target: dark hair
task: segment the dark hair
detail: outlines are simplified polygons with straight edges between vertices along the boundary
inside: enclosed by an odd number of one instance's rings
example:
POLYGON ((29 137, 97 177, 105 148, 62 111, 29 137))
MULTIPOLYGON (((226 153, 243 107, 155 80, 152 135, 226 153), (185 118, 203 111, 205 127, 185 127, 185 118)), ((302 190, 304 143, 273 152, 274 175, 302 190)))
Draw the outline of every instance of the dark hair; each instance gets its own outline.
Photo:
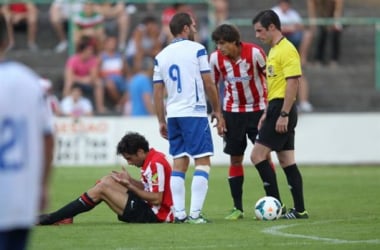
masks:
POLYGON ((223 24, 219 26, 212 32, 212 40, 215 42, 217 42, 221 40, 228 42, 236 42, 236 44, 239 44, 240 42, 240 34, 238 30, 235 26, 228 24, 223 24))
POLYGON ((97 43, 96 39, 88 36, 83 36, 80 40, 77 46, 77 52, 81 52, 85 50, 87 47, 91 46, 95 50, 95 54, 97 50, 97 43))
POLYGON ((1 49, 5 49, 8 45, 9 39, 8 35, 8 31, 7 22, 3 14, 0 13, 0 47, 1 49))
POLYGON ((143 18, 141 23, 145 25, 149 24, 150 23, 157 23, 158 25, 159 21, 158 20, 155 16, 149 15, 147 16, 146 16, 143 18))
POLYGON ((144 152, 148 152, 149 150, 149 144, 145 137, 135 132, 128 132, 120 141, 117 146, 117 154, 119 155, 124 153, 132 155, 138 153, 136 152, 140 149, 144 150, 144 152))
POLYGON ((182 32, 185 26, 189 26, 190 27, 192 25, 193 21, 191 17, 188 13, 178 13, 174 15, 170 22, 169 27, 170 25, 170 30, 173 36, 176 36, 182 32))
POLYGON ((256 23, 260 23, 266 30, 272 24, 279 30, 281 31, 281 23, 279 18, 277 14, 272 10, 265 10, 263 11, 262 11, 253 18, 252 23, 254 26, 256 23))

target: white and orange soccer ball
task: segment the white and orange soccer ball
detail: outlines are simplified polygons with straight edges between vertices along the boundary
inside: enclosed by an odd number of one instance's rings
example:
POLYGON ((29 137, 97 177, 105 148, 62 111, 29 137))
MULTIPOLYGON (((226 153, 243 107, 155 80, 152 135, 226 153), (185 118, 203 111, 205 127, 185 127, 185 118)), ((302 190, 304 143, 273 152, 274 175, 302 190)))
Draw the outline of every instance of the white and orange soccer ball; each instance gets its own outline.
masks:
POLYGON ((255 215, 258 220, 262 220, 269 221, 278 219, 281 215, 282 208, 281 203, 275 198, 270 196, 266 196, 261 198, 257 201, 255 205, 254 210, 255 215))

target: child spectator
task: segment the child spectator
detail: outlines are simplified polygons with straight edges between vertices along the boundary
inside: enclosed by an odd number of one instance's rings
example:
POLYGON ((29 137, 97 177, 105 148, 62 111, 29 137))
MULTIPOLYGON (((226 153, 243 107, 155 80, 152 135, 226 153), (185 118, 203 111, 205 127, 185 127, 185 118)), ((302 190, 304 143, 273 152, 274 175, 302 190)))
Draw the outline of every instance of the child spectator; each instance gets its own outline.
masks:
POLYGON ((69 95, 63 98, 61 102, 61 106, 62 114, 65 116, 70 116, 76 118, 83 116, 92 116, 93 114, 93 108, 90 100, 87 98, 83 96, 81 85, 75 84, 71 87, 70 93, 69 95))

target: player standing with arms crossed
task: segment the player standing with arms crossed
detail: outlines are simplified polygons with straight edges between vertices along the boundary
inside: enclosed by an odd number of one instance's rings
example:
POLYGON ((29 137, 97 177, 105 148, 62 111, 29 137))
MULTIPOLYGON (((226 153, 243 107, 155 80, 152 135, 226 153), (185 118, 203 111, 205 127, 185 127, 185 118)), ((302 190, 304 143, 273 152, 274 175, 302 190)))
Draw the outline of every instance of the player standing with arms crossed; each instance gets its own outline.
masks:
POLYGON ((154 99, 161 137, 169 139, 169 150, 174 159, 173 170, 171 178, 171 183, 176 221, 197 224, 209 222, 201 213, 208 189, 208 180, 210 168, 210 157, 213 153, 213 144, 207 114, 206 94, 213 110, 212 119, 216 118, 219 136, 223 134, 224 128, 224 121, 220 109, 217 90, 211 76, 207 52, 204 46, 194 41, 194 36, 196 32, 196 27, 193 19, 188 13, 177 13, 170 22, 170 29, 175 39, 155 57, 154 78, 154 99), (194 159, 195 165, 195 172, 192 180, 190 212, 188 218, 185 208, 185 175, 189 166, 190 157, 194 159), (165 87, 167 92, 166 113, 164 103, 165 87), (165 113, 167 118, 166 122, 165 113))
POLYGON ((268 107, 261 118, 259 124, 259 131, 253 151, 251 155, 251 160, 255 165, 263 181, 265 190, 267 195, 279 198, 279 192, 276 177, 266 157, 272 150, 276 151, 279 162, 285 173, 287 180, 294 202, 294 207, 284 214, 282 218, 291 219, 309 218, 304 206, 303 187, 302 177, 295 160, 294 144, 295 138, 295 129, 297 122, 297 110, 295 104, 300 78, 302 74, 300 58, 296 48, 282 34, 280 21, 278 15, 272 10, 266 10, 259 13, 252 21, 257 39, 271 46, 267 59, 266 71, 267 75, 268 93, 268 107))
MULTIPOLYGON (((243 162, 244 156, 244 152, 247 146, 247 136, 253 144, 258 131, 257 125, 267 105, 267 90, 265 76, 266 55, 262 48, 255 44, 242 42, 241 43, 239 31, 235 26, 228 24, 222 24, 215 29, 212 34, 212 38, 218 49, 212 53, 210 57, 210 65, 215 82, 219 83, 222 79, 225 85, 223 103, 223 114, 226 124, 226 131, 224 135, 224 152, 230 155, 230 160, 229 175, 228 179, 231 193, 233 199, 234 207, 231 212, 225 219, 232 220, 236 220, 244 217, 242 200, 244 176, 243 162)), ((269 153, 267 159, 271 162, 269 153)))
POLYGON ((5 18, 0 13, 0 250, 17 250, 26 249, 27 242, 30 230, 35 223, 37 213, 39 209, 44 209, 47 203, 48 183, 53 155, 53 148, 54 144, 53 133, 52 117, 47 104, 43 97, 43 90, 40 84, 38 76, 27 67, 16 62, 5 60, 5 52, 9 45, 9 40, 5 18))

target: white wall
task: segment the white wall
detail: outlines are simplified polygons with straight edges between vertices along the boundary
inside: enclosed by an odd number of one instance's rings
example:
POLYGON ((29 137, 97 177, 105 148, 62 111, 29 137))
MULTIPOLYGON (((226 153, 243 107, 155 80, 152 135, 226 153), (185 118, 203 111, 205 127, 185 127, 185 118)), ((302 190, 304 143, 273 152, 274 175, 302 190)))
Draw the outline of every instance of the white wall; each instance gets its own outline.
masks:
MULTIPOLYGON (((337 113, 321 114, 300 114, 298 125, 296 129, 296 159, 299 164, 380 164, 380 113, 347 113, 341 114, 337 113)), ((120 138, 128 131, 135 131, 144 135, 149 141, 151 146, 168 154, 168 142, 159 135, 156 117, 139 118, 123 117, 96 117, 92 118, 83 118, 77 121, 70 118, 56 118, 56 140, 55 165, 64 166, 88 165, 93 166, 112 165, 123 162, 115 154, 115 148, 120 138)), ((213 131, 215 154, 212 159, 212 164, 229 164, 229 157, 223 153, 223 141, 216 133, 215 128, 213 131)), ((248 146, 244 162, 249 163, 249 156, 252 146, 248 146)))

